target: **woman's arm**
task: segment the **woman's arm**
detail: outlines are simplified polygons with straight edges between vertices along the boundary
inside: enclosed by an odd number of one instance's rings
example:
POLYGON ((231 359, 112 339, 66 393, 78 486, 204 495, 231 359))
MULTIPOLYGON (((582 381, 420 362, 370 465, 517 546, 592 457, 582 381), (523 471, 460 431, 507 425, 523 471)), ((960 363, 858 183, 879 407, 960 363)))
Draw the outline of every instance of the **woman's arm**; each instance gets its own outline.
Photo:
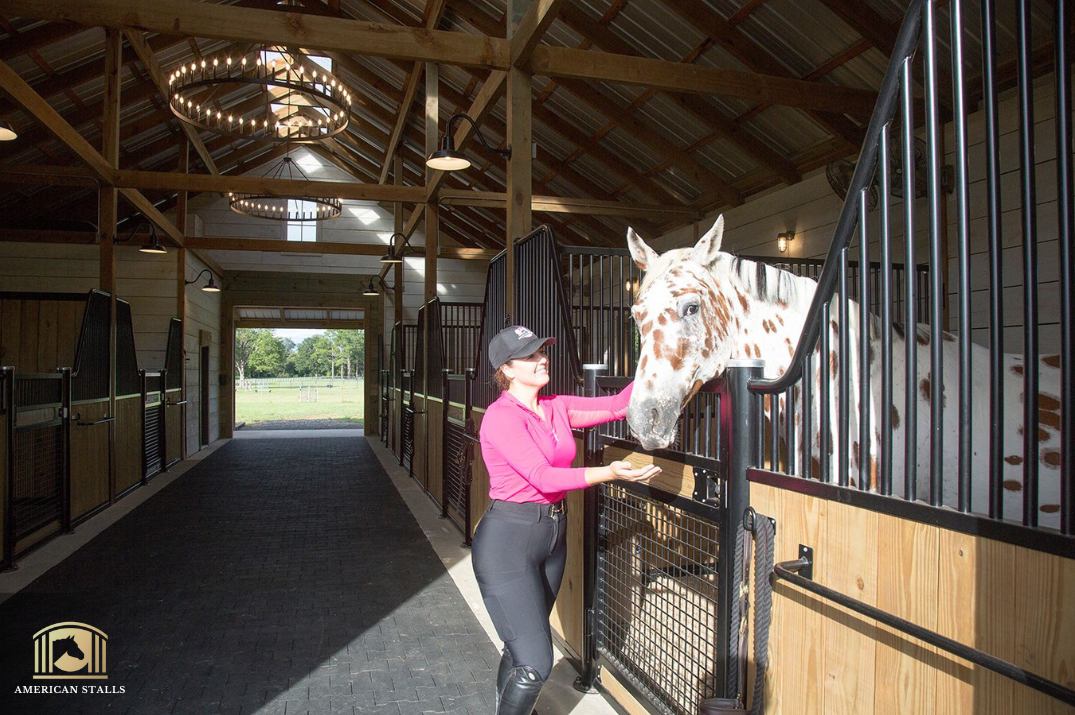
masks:
POLYGON ((563 400, 567 413, 570 427, 574 429, 586 428, 616 420, 623 419, 626 415, 633 387, 633 381, 615 395, 600 397, 582 397, 570 395, 558 395, 556 399, 563 400))
POLYGON ((480 439, 483 455, 491 476, 505 476, 512 471, 543 492, 555 492, 583 488, 592 482, 586 480, 587 469, 580 467, 554 467, 534 441, 519 413, 497 409, 488 411, 482 421, 480 439))

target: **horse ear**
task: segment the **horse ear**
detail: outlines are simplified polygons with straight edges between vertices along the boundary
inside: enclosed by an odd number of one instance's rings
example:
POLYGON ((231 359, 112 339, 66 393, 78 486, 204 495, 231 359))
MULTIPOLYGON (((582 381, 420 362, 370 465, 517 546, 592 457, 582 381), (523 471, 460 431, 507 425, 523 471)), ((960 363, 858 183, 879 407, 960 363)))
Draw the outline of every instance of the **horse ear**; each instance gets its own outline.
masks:
POLYGON ((628 245, 632 258, 639 269, 644 271, 657 259, 657 255, 630 226, 627 230, 627 239, 628 245))
POLYGON ((724 224, 723 213, 717 217, 717 218, 710 230, 699 239, 692 251, 692 260, 705 266, 709 266, 714 262, 721 247, 724 228, 724 224))

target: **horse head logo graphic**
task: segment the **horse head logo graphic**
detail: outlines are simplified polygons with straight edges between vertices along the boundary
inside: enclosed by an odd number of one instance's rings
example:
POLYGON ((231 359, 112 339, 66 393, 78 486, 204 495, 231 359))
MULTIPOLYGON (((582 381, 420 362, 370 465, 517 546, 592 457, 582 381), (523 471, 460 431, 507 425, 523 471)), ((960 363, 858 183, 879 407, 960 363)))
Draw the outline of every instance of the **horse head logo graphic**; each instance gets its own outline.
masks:
POLYGON ((64 622, 50 625, 34 634, 34 679, 107 679, 106 662, 108 636, 104 632, 88 624, 73 622, 64 622))

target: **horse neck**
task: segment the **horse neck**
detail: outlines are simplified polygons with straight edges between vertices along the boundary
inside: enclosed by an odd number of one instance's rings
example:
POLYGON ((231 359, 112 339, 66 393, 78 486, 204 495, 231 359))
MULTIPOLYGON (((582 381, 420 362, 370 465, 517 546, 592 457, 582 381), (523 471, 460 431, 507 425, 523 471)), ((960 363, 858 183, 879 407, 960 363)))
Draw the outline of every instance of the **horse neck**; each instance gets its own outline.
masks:
POLYGON ((795 275, 790 278, 798 283, 797 295, 791 300, 766 300, 756 297, 753 291, 738 276, 733 274, 730 281, 734 289, 731 300, 736 312, 736 338, 731 358, 736 359, 764 359, 766 376, 781 375, 787 370, 799 338, 816 285, 811 280, 804 283, 795 275))

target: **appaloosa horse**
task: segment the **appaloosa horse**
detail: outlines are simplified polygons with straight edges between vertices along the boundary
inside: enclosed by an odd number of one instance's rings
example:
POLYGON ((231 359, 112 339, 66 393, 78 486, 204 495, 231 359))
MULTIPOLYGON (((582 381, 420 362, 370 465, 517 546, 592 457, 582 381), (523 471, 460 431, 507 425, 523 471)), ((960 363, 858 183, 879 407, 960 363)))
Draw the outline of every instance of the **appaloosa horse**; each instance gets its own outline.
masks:
MULTIPOLYGON (((641 348, 627 420, 644 449, 667 447, 674 440, 677 420, 683 407, 705 382, 721 375, 730 359, 759 358, 765 361, 765 377, 781 376, 788 368, 816 288, 816 281, 767 265, 741 259, 720 250, 724 224, 722 215, 693 248, 674 249, 658 256, 631 228, 626 235, 633 260, 645 274, 632 312, 641 334, 641 348)), ((868 454, 871 489, 876 489, 880 438, 880 324, 876 316, 870 319, 870 404, 859 404, 858 307, 853 301, 849 313, 850 345, 850 482, 857 485, 860 458, 868 454), (867 451, 858 442, 860 414, 869 411, 870 443, 867 451)), ((1060 448, 1059 358, 1055 355, 1042 357, 1039 366, 1039 525, 1056 526, 1059 520, 1060 448)), ((1023 357, 1004 355, 1006 413, 1004 432, 1004 518, 1019 519, 1022 513, 1023 467, 1023 357)), ((972 511, 987 513, 989 421, 988 349, 972 344, 972 511)), ((944 505, 956 505, 959 363, 955 338, 946 332, 943 345, 944 505)), ((930 339, 927 325, 915 330, 918 385, 914 386, 917 403, 917 499, 926 499, 929 493, 930 399, 930 339)), ((903 497, 905 376, 901 364, 905 351, 903 331, 893 331, 893 404, 889 408, 893 430, 893 492, 903 497)), ((838 322, 830 320, 830 405, 830 474, 820 477, 831 482, 840 459, 837 430, 838 322)), ((809 455, 815 476, 819 474, 820 361, 816 348, 812 360, 814 384, 809 455)), ((796 409, 797 432, 801 440, 801 414, 796 409)), ((798 455, 804 455, 801 443, 794 446, 798 455)), ((837 315, 835 300, 830 315, 837 315)))

